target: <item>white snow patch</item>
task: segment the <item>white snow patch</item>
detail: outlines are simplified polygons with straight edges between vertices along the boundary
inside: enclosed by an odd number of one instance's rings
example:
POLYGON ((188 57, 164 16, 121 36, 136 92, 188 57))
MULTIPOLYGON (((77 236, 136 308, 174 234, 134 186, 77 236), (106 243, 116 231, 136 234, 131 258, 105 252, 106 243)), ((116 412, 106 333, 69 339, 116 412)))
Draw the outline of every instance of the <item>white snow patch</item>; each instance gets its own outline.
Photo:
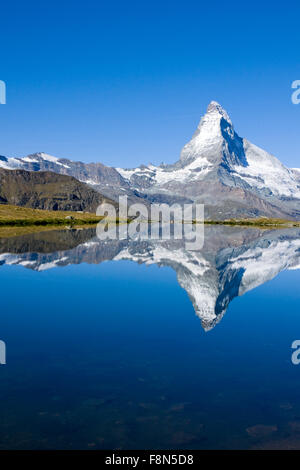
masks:
POLYGON ((275 157, 267 152, 244 139, 244 145, 246 157, 248 164, 246 167, 239 165, 234 166, 234 171, 251 186, 260 189, 270 189, 276 195, 282 195, 296 198, 300 198, 300 193, 299 182, 293 172, 293 171, 287 168, 275 157))

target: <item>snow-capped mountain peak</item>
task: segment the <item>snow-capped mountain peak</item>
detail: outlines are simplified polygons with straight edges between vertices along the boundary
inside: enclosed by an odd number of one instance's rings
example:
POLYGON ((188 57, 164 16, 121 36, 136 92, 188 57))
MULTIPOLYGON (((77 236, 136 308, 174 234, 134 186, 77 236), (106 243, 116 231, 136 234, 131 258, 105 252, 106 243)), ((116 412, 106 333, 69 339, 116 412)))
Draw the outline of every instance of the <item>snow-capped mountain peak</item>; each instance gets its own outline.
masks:
MULTIPOLYGON (((66 166, 59 160, 62 160, 58 158, 43 152, 31 154, 24 157, 18 158, 12 158, 0 157, 0 167, 7 169, 15 169, 20 168, 33 170, 35 168, 28 167, 28 165, 43 163, 47 165, 52 164, 62 166, 66 166)), ((37 169, 40 170, 40 168, 37 169)), ((47 169, 49 168, 44 168, 47 169)))
POLYGON ((236 134, 229 116, 225 109, 219 103, 212 101, 208 106, 206 114, 202 117, 198 126, 192 138, 182 149, 180 157, 180 161, 182 165, 190 164, 190 162, 197 159, 200 163, 202 159, 208 160, 212 165, 220 165, 224 160, 229 167, 232 164, 239 164, 245 167, 245 160, 242 139, 236 134))
POLYGON ((215 101, 211 101, 208 106, 207 109, 206 115, 214 115, 218 114, 220 117, 221 118, 225 119, 228 123, 232 124, 232 123, 229 116, 227 112, 219 103, 215 101))
POLYGON ((44 152, 37 152, 39 153, 31 154, 29 155, 20 159, 22 162, 31 163, 43 163, 43 162, 47 165, 58 165, 67 168, 69 167, 60 161, 64 159, 61 159, 56 157, 52 155, 50 155, 44 152))
POLYGON ((226 110, 217 101, 212 101, 207 109, 190 141, 183 147, 179 159, 173 164, 156 166, 151 165, 130 169, 108 167, 100 163, 84 163, 58 158, 43 152, 19 158, 0 157, 0 168, 11 169, 21 168, 28 171, 50 171, 71 176, 92 186, 107 197, 117 200, 120 195, 126 195, 136 202, 142 198, 150 202, 200 202, 206 205, 206 217, 213 219, 256 217, 261 216, 300 219, 300 170, 286 168, 277 158, 238 135, 226 110))
MULTIPOLYGON (((56 163, 60 160, 58 158, 48 154, 44 152, 37 152, 39 153, 29 155, 26 157, 25 158, 29 161, 38 161, 38 159, 43 159, 41 160, 49 161, 55 163, 56 163)), ((23 158, 22 160, 24 161, 25 159, 23 158)))

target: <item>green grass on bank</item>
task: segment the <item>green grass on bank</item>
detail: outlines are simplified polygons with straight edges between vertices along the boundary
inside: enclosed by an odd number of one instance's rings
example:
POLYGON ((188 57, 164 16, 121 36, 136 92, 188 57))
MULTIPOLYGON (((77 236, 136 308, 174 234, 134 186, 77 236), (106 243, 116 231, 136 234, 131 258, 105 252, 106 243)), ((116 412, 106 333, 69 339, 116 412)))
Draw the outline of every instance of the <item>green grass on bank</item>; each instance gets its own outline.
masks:
MULTIPOLYGON (((266 228, 273 228, 300 227, 300 222, 274 218, 260 217, 261 218, 241 219, 229 219, 221 221, 215 221, 205 220, 203 224, 212 225, 219 225, 242 226, 248 226, 266 228)), ((195 220, 194 223, 198 223, 195 220)))
MULTIPOLYGON (((80 226, 96 224, 103 218, 92 213, 84 212, 62 211, 54 211, 42 210, 4 204, 0 204, 0 227, 27 227, 58 226, 75 225, 80 226)), ((271 228, 300 227, 300 222, 274 218, 260 217, 261 218, 241 219, 229 219, 221 221, 205 220, 203 224, 210 225, 253 226, 251 227, 271 228)))
POLYGON ((58 211, 53 211, 34 209, 24 207, 2 204, 0 204, 0 226, 11 226, 18 225, 22 226, 31 225, 65 225, 70 223, 70 222, 82 225, 87 224, 97 223, 102 219, 94 214, 86 212, 58 211))

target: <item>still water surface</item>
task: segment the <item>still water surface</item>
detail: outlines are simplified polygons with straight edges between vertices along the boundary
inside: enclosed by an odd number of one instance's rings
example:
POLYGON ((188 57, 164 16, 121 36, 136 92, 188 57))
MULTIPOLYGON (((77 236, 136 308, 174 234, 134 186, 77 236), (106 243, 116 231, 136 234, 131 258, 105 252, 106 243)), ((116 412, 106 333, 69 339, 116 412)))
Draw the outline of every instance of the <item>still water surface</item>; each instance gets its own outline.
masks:
POLYGON ((6 342, 7 364, 0 366, 0 449, 162 449, 300 448, 300 366, 291 364, 292 342, 300 336, 300 231, 296 229, 271 231, 226 227, 206 227, 204 248, 199 252, 187 252, 180 241, 158 242, 121 241, 99 242, 93 228, 82 230, 63 230, 0 238, 0 275, 1 297, 0 339, 6 342))

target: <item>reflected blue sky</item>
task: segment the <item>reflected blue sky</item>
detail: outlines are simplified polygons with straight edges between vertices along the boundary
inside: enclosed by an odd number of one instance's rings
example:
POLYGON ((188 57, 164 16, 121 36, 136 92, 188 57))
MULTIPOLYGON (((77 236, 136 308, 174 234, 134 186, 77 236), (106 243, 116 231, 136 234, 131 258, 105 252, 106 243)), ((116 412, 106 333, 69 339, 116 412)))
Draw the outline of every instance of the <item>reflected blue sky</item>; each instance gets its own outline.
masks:
POLYGON ((36 272, 17 266, 5 266, 0 269, 1 293, 1 338, 7 343, 7 365, 1 367, 0 416, 1 446, 24 448, 123 448, 161 447, 166 448, 246 448, 289 439, 294 442, 298 435, 293 430, 299 421, 300 407, 298 391, 300 383, 300 368, 291 364, 291 342, 300 336, 299 271, 282 272, 277 278, 233 300, 221 322, 212 330, 205 333, 186 293, 177 283, 175 273, 169 268, 149 267, 126 261, 89 265, 85 264, 36 272))

